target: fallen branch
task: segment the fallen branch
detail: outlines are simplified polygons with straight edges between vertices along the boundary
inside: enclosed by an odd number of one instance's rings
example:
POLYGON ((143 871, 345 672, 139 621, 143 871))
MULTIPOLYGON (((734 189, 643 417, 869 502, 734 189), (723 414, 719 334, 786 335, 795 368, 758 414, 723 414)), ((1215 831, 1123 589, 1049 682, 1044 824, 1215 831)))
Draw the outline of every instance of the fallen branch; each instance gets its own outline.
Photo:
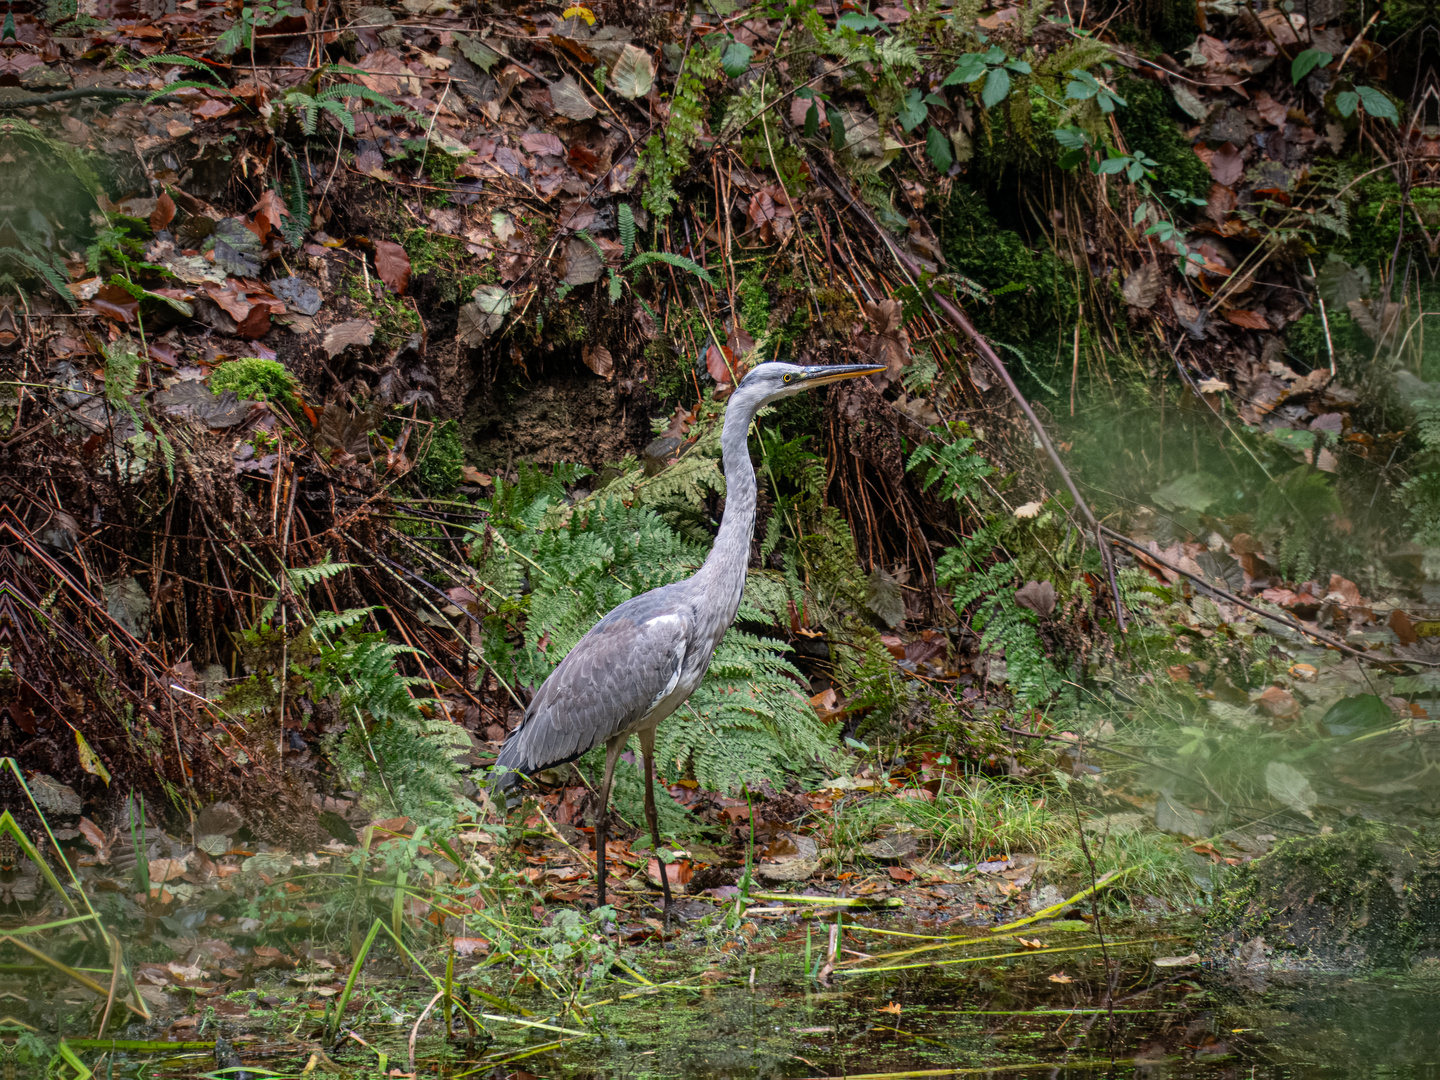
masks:
POLYGON ((1208 581, 1202 576, 1186 570, 1156 554, 1130 537, 1101 525, 1100 531, 1113 540, 1143 554, 1145 558, 1196 583, 1206 590, 1259 616, 1285 626, 1337 650, 1380 667, 1393 667, 1399 664, 1412 664, 1427 667, 1440 667, 1440 662, 1415 658, 1379 659, 1315 628, 1308 627, 1293 617, 1266 610, 1208 581))

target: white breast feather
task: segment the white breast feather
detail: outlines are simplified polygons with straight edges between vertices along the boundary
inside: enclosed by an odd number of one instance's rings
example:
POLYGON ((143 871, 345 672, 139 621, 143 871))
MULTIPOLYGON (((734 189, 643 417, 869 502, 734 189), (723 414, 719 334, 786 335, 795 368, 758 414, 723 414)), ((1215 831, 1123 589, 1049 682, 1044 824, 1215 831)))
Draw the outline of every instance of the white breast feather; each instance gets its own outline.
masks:
POLYGON ((676 630, 674 651, 674 670, 666 684, 652 700, 647 711, 653 710, 674 691, 679 681, 687 644, 687 640, 684 631, 684 621, 679 615, 667 614, 648 620, 645 627, 664 627, 672 624, 676 630))

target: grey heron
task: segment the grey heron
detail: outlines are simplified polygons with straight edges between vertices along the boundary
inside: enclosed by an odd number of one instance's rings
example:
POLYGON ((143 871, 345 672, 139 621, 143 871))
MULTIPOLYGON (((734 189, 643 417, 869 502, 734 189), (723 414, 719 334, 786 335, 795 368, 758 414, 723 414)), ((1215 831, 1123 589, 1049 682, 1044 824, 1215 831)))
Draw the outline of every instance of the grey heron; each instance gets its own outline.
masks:
MULTIPOLYGON (((654 791, 654 744, 656 727, 689 697, 704 677, 714 652, 736 614, 745 583, 756 516, 757 486, 747 444, 749 427, 758 410, 765 404, 812 388, 885 370, 883 365, 802 366, 778 361, 758 364, 740 382, 728 401, 721 437, 722 458, 727 490, 724 514, 710 554, 694 576, 633 597, 606 614, 561 661, 532 698, 522 722, 507 738, 495 763, 501 788, 511 788, 520 774, 532 774, 570 762, 603 743, 607 751, 595 828, 598 905, 604 905, 606 890, 606 820, 615 766, 631 735, 638 735, 644 760, 646 821, 659 859, 660 841, 654 791)), ((661 862, 661 882, 667 914, 672 904, 668 870, 661 862)))

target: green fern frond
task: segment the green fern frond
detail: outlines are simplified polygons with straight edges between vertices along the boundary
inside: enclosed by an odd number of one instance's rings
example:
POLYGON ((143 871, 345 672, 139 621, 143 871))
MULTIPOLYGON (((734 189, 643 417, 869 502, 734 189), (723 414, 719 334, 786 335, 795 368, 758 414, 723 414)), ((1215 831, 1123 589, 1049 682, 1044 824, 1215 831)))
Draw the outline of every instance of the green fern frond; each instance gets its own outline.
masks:
POLYGON ((353 568, 353 564, 333 562, 328 551, 320 562, 309 566, 287 568, 287 572, 294 588, 298 590, 311 587, 353 568))
POLYGON ((633 212, 630 206, 625 203, 620 203, 617 213, 618 230, 622 245, 622 257, 629 259, 634 248, 636 239, 636 224, 633 212))
POLYGON ((156 56, 145 58, 138 63, 137 67, 144 69, 164 65, 181 65, 210 74, 219 83, 218 75, 212 66, 197 58, 181 54, 161 54, 156 56))
POLYGON ((13 258, 40 275, 67 303, 72 309, 78 306, 78 302, 71 291, 65 278, 53 263, 35 256, 23 250, 11 248, 4 251, 3 255, 8 258, 13 258))
POLYGON ((657 262, 671 265, 694 275, 710 286, 715 287, 715 281, 708 271, 690 259, 670 252, 653 251, 640 253, 624 267, 627 272, 632 272, 657 262))

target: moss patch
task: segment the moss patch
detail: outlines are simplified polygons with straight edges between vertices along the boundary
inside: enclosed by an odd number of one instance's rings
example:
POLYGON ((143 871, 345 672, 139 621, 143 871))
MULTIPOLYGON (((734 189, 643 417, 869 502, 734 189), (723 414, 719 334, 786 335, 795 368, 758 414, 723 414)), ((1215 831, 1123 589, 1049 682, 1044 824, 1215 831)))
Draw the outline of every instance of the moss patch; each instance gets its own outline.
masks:
POLYGON ((998 343, 1023 351, 1026 369, 1050 366, 1059 340, 1076 318, 1077 296, 1071 271, 1049 251, 1033 251, 1019 232, 1002 228, 988 204, 978 192, 958 184, 938 214, 941 244, 951 270, 974 280, 991 292, 991 303, 973 308, 976 325, 998 343))
POLYGON ((1406 966, 1415 955, 1421 941, 1419 901, 1433 888, 1438 871, 1424 861, 1414 835, 1405 830, 1367 822, 1337 833, 1283 841, 1268 856, 1237 869, 1222 889, 1206 921, 1206 948, 1218 960, 1254 967, 1268 964, 1253 948, 1245 957, 1245 945, 1261 937, 1269 951, 1268 966, 1280 969, 1326 969, 1406 966))
POLYGON ((1195 154, 1180 126, 1189 120, 1176 106, 1170 93, 1162 86, 1152 81, 1126 77, 1117 88, 1129 106, 1116 111, 1115 116, 1131 153, 1143 151, 1158 163, 1156 170, 1156 188, 1161 191, 1179 189, 1195 197, 1204 197, 1210 188, 1211 177, 1208 169, 1195 154))

